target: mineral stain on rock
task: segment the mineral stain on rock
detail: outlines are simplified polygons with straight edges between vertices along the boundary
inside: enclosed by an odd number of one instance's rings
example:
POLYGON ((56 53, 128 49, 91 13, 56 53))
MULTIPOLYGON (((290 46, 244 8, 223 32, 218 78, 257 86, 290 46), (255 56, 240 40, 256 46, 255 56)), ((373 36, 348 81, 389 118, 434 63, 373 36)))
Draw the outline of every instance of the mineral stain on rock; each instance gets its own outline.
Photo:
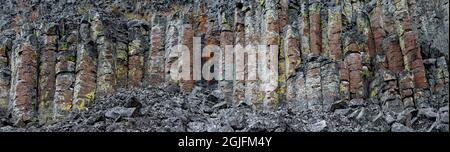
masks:
MULTIPOLYGON (((0 131, 189 131, 193 132, 216 131, 265 131, 269 132, 296 131, 326 132, 331 131, 381 131, 402 132, 417 131, 448 132, 449 80, 448 30, 449 26, 448 0, 433 1, 383 0, 342 0, 336 1, 314 0, 244 0, 221 1, 210 0, 114 1, 66 1, 2 0, 0 7, 0 131), (202 47, 210 44, 221 45, 278 45, 277 49, 272 52, 276 56, 269 61, 278 61, 276 67, 268 68, 271 74, 278 73, 276 78, 264 81, 244 80, 175 80, 170 77, 172 64, 193 68, 195 64, 204 64, 216 58, 222 61, 243 63, 246 68, 239 68, 224 64, 220 65, 246 77, 259 71, 249 71, 252 67, 250 57, 255 54, 239 52, 234 53, 246 57, 242 60, 226 56, 217 56, 213 53, 184 63, 177 63, 177 56, 172 56, 170 47, 183 44, 192 49, 193 36, 199 37, 202 47)), ((212 65, 210 70, 220 69, 212 65)), ((192 57, 194 52, 186 52, 192 57)))

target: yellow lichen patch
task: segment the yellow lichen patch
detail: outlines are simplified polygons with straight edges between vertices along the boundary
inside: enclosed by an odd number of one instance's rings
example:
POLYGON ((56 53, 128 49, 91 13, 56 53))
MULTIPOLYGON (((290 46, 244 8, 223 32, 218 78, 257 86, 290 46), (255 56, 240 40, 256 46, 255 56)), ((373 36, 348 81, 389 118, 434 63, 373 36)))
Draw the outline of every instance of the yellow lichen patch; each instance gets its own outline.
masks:
POLYGON ((273 93, 271 93, 270 97, 269 97, 267 105, 270 107, 274 107, 274 106, 278 105, 279 101, 279 94, 275 92, 273 93))
POLYGON ((72 105, 68 103, 64 103, 62 106, 62 110, 66 111, 70 111, 72 107, 72 105))
POLYGON ((94 100, 95 96, 95 89, 96 88, 92 89, 92 91, 86 94, 86 98, 90 101, 94 100))
POLYGON ((85 108, 85 101, 83 100, 81 100, 77 102, 76 108, 78 112, 79 112, 85 108))
POLYGON ((85 7, 79 7, 78 10, 78 14, 81 14, 79 15, 86 13, 86 11, 87 11, 85 7))
POLYGON ((136 17, 135 13, 131 12, 127 12, 123 15, 127 18, 130 19, 135 19, 136 17))
POLYGON ((264 100, 265 96, 264 92, 259 92, 257 93, 257 97, 258 101, 257 99, 256 103, 260 103, 264 100))
POLYGON ((339 90, 342 94, 343 93, 348 91, 348 89, 345 85, 341 84, 340 83, 339 90))
POLYGON ((68 50, 68 46, 67 43, 61 43, 58 48, 59 51, 64 51, 68 50))
POLYGON ((76 56, 74 55, 69 55, 67 58, 68 61, 75 62, 76 60, 76 56))
POLYGON ((262 7, 265 3, 265 0, 259 0, 260 7, 261 5, 262 7))
POLYGON ((370 93, 370 97, 375 97, 377 94, 377 92, 374 88, 370 93))

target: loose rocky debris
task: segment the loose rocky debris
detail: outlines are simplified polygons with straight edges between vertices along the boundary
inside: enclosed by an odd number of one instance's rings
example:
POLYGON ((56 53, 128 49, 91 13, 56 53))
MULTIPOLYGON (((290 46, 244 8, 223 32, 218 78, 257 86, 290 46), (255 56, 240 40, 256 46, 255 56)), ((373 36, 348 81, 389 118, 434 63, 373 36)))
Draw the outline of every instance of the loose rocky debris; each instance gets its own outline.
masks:
POLYGON ((389 113, 380 106, 366 99, 364 106, 354 107, 345 106, 341 101, 335 103, 330 110, 317 111, 311 110, 296 110, 293 103, 285 103, 273 110, 257 110, 252 106, 244 103, 234 105, 224 101, 222 97, 218 96, 221 92, 202 89, 198 87, 194 93, 184 94, 160 88, 139 89, 129 90, 122 89, 110 96, 95 102, 88 108, 80 113, 72 112, 66 120, 45 124, 29 123, 24 127, 20 128, 14 127, 8 118, 1 118, 0 132, 10 131, 29 132, 67 132, 189 132, 310 132, 409 132, 413 131, 428 132, 448 132, 448 104, 439 108, 406 109, 397 114, 389 113))

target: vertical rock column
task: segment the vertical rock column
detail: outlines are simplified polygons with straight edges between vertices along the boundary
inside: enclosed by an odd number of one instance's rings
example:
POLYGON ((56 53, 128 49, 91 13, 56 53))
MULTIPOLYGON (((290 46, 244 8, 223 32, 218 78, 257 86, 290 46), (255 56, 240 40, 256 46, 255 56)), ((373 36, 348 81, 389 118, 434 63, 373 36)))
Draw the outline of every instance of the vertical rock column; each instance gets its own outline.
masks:
POLYGON ((309 7, 310 23, 310 45, 311 53, 315 54, 316 55, 320 55, 322 51, 322 45, 321 20, 320 9, 321 9, 320 5, 321 5, 320 1, 310 0, 310 2, 312 2, 309 7))
MULTIPOLYGON (((208 5, 206 10, 202 11, 207 13, 201 17, 204 18, 202 19, 207 20, 207 23, 204 23, 204 30, 206 30, 205 37, 206 41, 206 45, 215 45, 219 46, 220 44, 220 23, 218 19, 219 16, 213 11, 213 7, 216 7, 213 5, 208 5)), ((205 86, 209 89, 217 89, 219 88, 214 85, 217 85, 217 80, 212 79, 214 80, 205 80, 204 82, 205 86)), ((202 65, 212 60, 213 56, 209 56, 207 57, 202 57, 202 65)), ((212 52, 214 50, 207 50, 208 52, 212 52)), ((223 54, 223 49, 222 52, 223 54)))
POLYGON ((190 55, 182 55, 183 57, 188 56, 189 56, 189 60, 188 65, 183 65, 188 67, 189 72, 188 73, 189 77, 186 80, 182 78, 179 80, 181 80, 180 85, 180 89, 185 92, 191 92, 194 86, 193 73, 193 63, 192 59, 193 55, 193 41, 194 33, 192 25, 189 20, 189 16, 186 14, 183 19, 183 23, 180 35, 181 43, 181 44, 185 46, 190 50, 186 51, 183 51, 182 54, 187 53, 190 55))
POLYGON ((116 59, 115 72, 116 80, 115 84, 116 88, 126 88, 128 83, 127 79, 128 69, 128 34, 126 24, 119 24, 117 28, 116 42, 114 44, 116 59))
POLYGON ((334 61, 340 61, 342 58, 342 48, 341 43, 342 45, 341 38, 342 25, 341 8, 338 2, 335 7, 331 7, 328 12, 328 28, 329 26, 328 35, 328 45, 330 49, 330 59, 334 61))
POLYGON ((341 5, 337 2, 328 8, 326 15, 328 15, 326 22, 323 24, 327 24, 329 26, 325 26, 325 30, 323 32, 324 35, 323 40, 324 44, 327 44, 324 50, 327 53, 321 53, 330 58, 330 62, 324 62, 321 67, 321 75, 322 79, 321 81, 324 110, 328 110, 332 103, 340 98, 339 87, 340 86, 339 69, 340 64, 342 64, 342 56, 341 33, 342 27, 341 10, 341 5))
POLYGON ((374 51, 370 50, 369 51, 370 33, 371 33, 369 19, 363 12, 362 14, 362 8, 358 8, 357 12, 356 30, 358 33, 358 45, 359 53, 361 57, 361 61, 360 63, 362 67, 360 73, 361 81, 362 85, 359 92, 358 93, 361 99, 367 97, 368 92, 369 80, 370 82, 373 75, 373 69, 371 64, 371 60, 372 56, 369 55, 374 51))
MULTIPOLYGON (((250 71, 250 69, 258 69, 257 64, 257 60, 255 60, 256 63, 250 63, 248 59, 249 58, 253 55, 254 58, 257 58, 257 53, 256 55, 257 48, 259 44, 259 37, 258 26, 256 18, 257 14, 256 9, 256 4, 252 2, 249 2, 244 5, 245 17, 245 30, 244 28, 245 36, 245 46, 251 45, 255 52, 256 53, 252 54, 248 54, 247 59, 247 63, 248 67, 246 67, 245 72, 245 76, 247 76, 253 72, 257 77, 256 71, 258 70, 250 71)), ((256 76, 256 80, 246 80, 245 83, 245 102, 248 103, 252 104, 253 103, 257 103, 258 99, 257 94, 258 96, 258 79, 256 76)))
MULTIPOLYGON (((237 50, 235 48, 235 55, 236 55, 234 63, 235 65, 234 72, 236 76, 235 76, 233 84, 233 96, 235 103, 239 103, 244 101, 245 95, 245 79, 247 79, 248 73, 245 72, 249 64, 245 54, 243 54, 237 50), (244 76, 244 78, 243 79, 238 77, 240 75, 244 76), (236 66, 241 66, 239 65, 243 65, 246 67, 238 67, 236 66), (242 64, 236 64, 238 63, 244 63, 242 64), (239 57, 237 56, 240 55, 239 57)), ((234 14, 234 34, 235 40, 234 47, 238 46, 239 45, 245 48, 245 24, 244 19, 245 21, 245 16, 242 7, 244 7, 240 4, 236 6, 234 14)))
MULTIPOLYGON (((349 49, 348 48, 350 44, 350 31, 346 29, 353 25, 351 25, 352 21, 352 6, 350 1, 342 1, 342 3, 340 3, 341 13, 341 25, 340 44, 342 48, 342 51, 341 56, 343 60, 342 61, 338 61, 340 80, 339 91, 340 97, 341 99, 349 101, 351 99, 350 96, 350 70, 349 72, 347 57, 348 53, 347 53, 349 49)), ((331 38, 334 39, 334 36, 331 38)))
MULTIPOLYGON (((314 56, 309 56, 306 64, 305 85, 306 100, 308 109, 321 110, 322 104, 322 97, 321 78, 321 64, 319 60, 318 62, 318 57, 314 56)), ((314 54, 309 54, 312 55, 314 54)))
POLYGON ((261 69, 263 69, 263 75, 266 75, 266 79, 262 79, 262 82, 260 86, 263 92, 263 106, 267 108, 274 105, 278 104, 279 100, 279 94, 275 91, 278 87, 278 64, 279 46, 278 48, 279 42, 279 31, 280 31, 278 23, 279 19, 278 13, 277 4, 275 0, 266 0, 264 4, 264 12, 265 12, 262 26, 263 38, 262 44, 267 46, 265 54, 266 59, 265 63, 261 64, 261 69))
POLYGON ((404 66, 403 57, 400 46, 399 39, 396 33, 395 16, 394 17, 395 6, 394 1, 382 1, 382 6, 383 18, 382 16, 383 24, 383 28, 385 32, 385 37, 382 44, 383 51, 386 55, 387 64, 388 70, 378 72, 383 72, 383 76, 385 85, 381 92, 381 96, 380 100, 383 106, 383 110, 387 111, 387 115, 393 115, 402 111, 404 106, 399 90, 399 81, 404 84, 405 81, 408 81, 407 77, 405 77, 407 73, 403 74, 401 72, 405 70, 404 66), (397 76, 400 76, 400 80, 397 79, 397 76))
POLYGON ((165 86, 174 86, 178 87, 178 81, 173 80, 171 76, 172 69, 170 68, 173 66, 179 66, 177 65, 172 65, 175 64, 179 64, 175 61, 177 61, 177 57, 171 56, 169 56, 174 54, 170 51, 174 51, 170 49, 170 48, 175 46, 179 44, 178 36, 179 36, 178 28, 180 25, 180 21, 177 15, 178 14, 173 15, 168 18, 168 23, 166 35, 165 56, 164 54, 165 62, 164 60, 165 70, 165 86))
POLYGON ((382 4, 383 12, 383 25, 385 32, 385 38, 383 41, 383 49, 386 54, 387 62, 388 69, 391 70, 397 74, 401 72, 404 68, 403 63, 403 59, 401 50, 397 35, 396 36, 395 25, 395 19, 393 15, 393 9, 388 7, 395 7, 389 4, 383 5, 382 4))
POLYGON ((12 54, 13 61, 11 67, 12 70, 11 81, 10 99, 12 103, 12 122, 16 125, 23 125, 23 124, 33 120, 35 118, 37 102, 37 78, 38 74, 37 67, 37 54, 35 46, 36 46, 33 31, 30 26, 26 24, 22 26, 20 38, 15 41, 16 45, 12 54))
MULTIPOLYGON (((291 105, 295 105, 292 108, 304 110, 305 108, 304 102, 302 102, 305 98, 305 88, 304 75, 303 71, 296 72, 296 69, 300 69, 301 59, 301 35, 302 31, 300 31, 303 22, 303 18, 301 16, 301 12, 302 10, 300 2, 288 1, 290 2, 285 2, 284 7, 286 7, 289 18, 288 19, 288 24, 283 30, 283 38, 280 50, 280 60, 284 58, 286 62, 279 61, 282 66, 279 67, 279 71, 285 71, 284 75, 286 82, 284 97, 286 101, 291 105)), ((279 86, 282 87, 282 85, 279 86)))
POLYGON ((76 70, 76 76, 74 92, 73 109, 78 111, 82 110, 96 97, 96 93, 97 59, 98 54, 94 45, 94 41, 100 37, 104 37, 103 28, 100 17, 96 16, 94 20, 91 24, 87 23, 82 23, 79 30, 80 34, 80 39, 77 51, 76 70))
POLYGON ((144 27, 148 25, 144 25, 143 21, 135 20, 128 22, 129 33, 130 41, 128 45, 128 84, 130 88, 136 88, 141 86, 144 73, 144 54, 145 48, 144 46, 146 42, 145 39, 148 35, 147 28, 144 27))
POLYGON ((309 7, 309 3, 307 0, 300 2, 300 14, 301 18, 299 22, 299 31, 300 35, 301 51, 302 59, 306 59, 308 54, 311 52, 310 45, 310 32, 309 34, 310 29, 310 25, 309 7))
POLYGON ((56 80, 55 85, 56 87, 54 101, 54 118, 57 120, 64 118, 68 114, 72 107, 72 101, 74 93, 75 72, 75 68, 77 57, 77 50, 78 32, 72 27, 67 26, 71 23, 66 23, 62 20, 59 26, 59 33, 60 37, 58 43, 57 61, 56 68, 56 80))
POLYGON ((365 48, 364 44, 367 43, 367 38, 364 34, 364 30, 367 30, 367 26, 360 20, 363 20, 358 12, 360 11, 359 2, 353 2, 351 3, 347 2, 343 2, 343 14, 346 18, 342 18, 343 26, 346 30, 342 32, 343 53, 344 57, 344 62, 340 64, 340 70, 341 80, 340 89, 343 99, 350 100, 350 104, 355 105, 361 105, 364 97, 364 93, 363 68, 363 59, 365 48))
MULTIPOLYGON (((401 77, 400 84, 400 94, 402 95, 403 101, 406 106, 414 106, 412 99, 414 98, 410 97, 413 93, 411 89, 415 88, 415 99, 424 97, 422 89, 428 89, 428 83, 425 74, 425 68, 422 60, 422 56, 418 45, 416 36, 412 30, 408 6, 408 2, 405 0, 396 0, 395 3, 395 7, 396 9, 394 13, 397 34, 399 38, 400 48, 403 56, 403 60, 405 68, 405 71, 408 71, 408 73, 412 73, 412 78, 407 76, 401 77), (414 85, 409 82, 414 81, 414 85), (405 85, 410 84, 412 85, 405 85)), ((416 102, 416 106, 421 107, 425 106, 420 99, 416 102)), ((427 93, 430 90, 426 90, 427 93)))
POLYGON ((58 29, 57 25, 53 23, 49 23, 44 25, 42 41, 43 41, 43 47, 40 52, 39 61, 39 89, 38 87, 39 104, 38 109, 40 122, 45 122, 53 117, 53 113, 54 103, 53 103, 55 91, 56 73, 55 69, 56 63, 56 53, 58 36, 57 35, 57 29, 58 29))
MULTIPOLYGON (((362 59, 360 53, 358 53, 359 48, 356 43, 351 43, 349 47, 349 52, 351 52, 350 54, 346 56, 346 63, 348 67, 349 73, 349 77, 350 95, 351 99, 362 99, 364 98, 362 74, 362 67, 363 69, 362 63, 361 65, 362 59)), ((355 104, 359 104, 361 103, 357 103, 355 104)))
POLYGON ((285 98, 286 89, 292 84, 287 82, 288 79, 295 74, 295 71, 300 65, 301 60, 300 55, 300 50, 299 39, 298 30, 289 24, 284 30, 284 33, 282 45, 280 50, 279 61, 279 89, 279 93, 284 95, 283 96, 283 100, 285 100, 285 98))
POLYGON ((405 70, 413 72, 414 76, 414 80, 415 88, 421 89, 428 87, 425 75, 425 71, 423 63, 421 54, 418 46, 416 37, 412 30, 410 21, 410 17, 408 11, 407 0, 397 0, 395 4, 396 8, 395 15, 396 20, 397 34, 399 38, 400 43, 400 47, 402 51, 404 64, 405 64, 405 70))
POLYGON ((165 28, 165 22, 164 18, 158 15, 155 15, 152 20, 152 24, 150 40, 150 57, 149 62, 150 64, 148 69, 149 73, 149 80, 148 84, 154 86, 162 86, 164 82, 164 50, 165 28))
POLYGON ((287 79, 295 73, 295 68, 300 65, 300 50, 298 30, 295 26, 296 26, 298 18, 292 17, 288 18, 288 14, 298 14, 298 10, 294 9, 295 8, 288 9, 289 1, 281 0, 279 3, 279 11, 280 15, 279 22, 280 36, 281 34, 279 46, 280 52, 279 51, 278 74, 278 84, 279 86, 276 92, 280 94, 279 99, 281 101, 285 101, 286 97, 285 93, 288 86, 287 79))
POLYGON ((222 62, 219 64, 222 64, 222 75, 223 80, 218 81, 219 89, 224 93, 225 99, 225 100, 229 102, 233 102, 233 80, 234 76, 233 63, 234 62, 233 51, 226 52, 226 45, 233 45, 234 43, 234 37, 229 21, 228 23, 229 17, 224 13, 221 18, 221 27, 220 42, 220 46, 222 50, 222 62))
POLYGON ((10 38, 6 38, 2 39, 0 37, 0 116, 6 115, 8 110, 9 98, 10 92, 11 69, 11 63, 10 56, 11 52, 12 42, 10 38))
MULTIPOLYGON (((97 76, 96 84, 97 82, 96 91, 96 97, 97 97, 101 98, 114 92, 116 83, 115 67, 116 63, 115 49, 114 44, 111 40, 110 36, 105 35, 99 35, 96 40, 96 47, 98 54, 97 76)), ((98 24, 97 26, 102 26, 102 24, 98 24)), ((95 31, 93 32, 97 32, 99 31, 95 31)), ((99 32, 102 33, 104 32, 99 32)))
POLYGON ((385 34, 385 32, 383 28, 383 17, 381 5, 381 0, 377 0, 375 4, 375 8, 370 13, 370 24, 372 33, 373 45, 375 61, 377 63, 374 63, 375 69, 386 69, 387 67, 385 60, 385 53, 383 49, 383 41, 385 34))

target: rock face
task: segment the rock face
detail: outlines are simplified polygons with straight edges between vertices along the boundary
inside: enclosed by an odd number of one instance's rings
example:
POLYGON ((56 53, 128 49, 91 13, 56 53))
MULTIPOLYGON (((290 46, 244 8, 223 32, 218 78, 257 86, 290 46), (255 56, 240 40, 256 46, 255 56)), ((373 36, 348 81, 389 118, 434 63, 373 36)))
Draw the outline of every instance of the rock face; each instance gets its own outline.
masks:
MULTIPOLYGON (((61 121, 74 113, 78 114, 93 106, 99 106, 96 102, 108 99, 119 90, 132 90, 153 87, 167 88, 167 92, 180 92, 189 95, 189 102, 200 90, 213 92, 205 99, 236 107, 247 105, 258 111, 271 112, 282 107, 295 113, 314 113, 343 115, 361 124, 380 126, 376 131, 448 131, 448 119, 446 126, 437 118, 448 117, 449 60, 448 19, 448 0, 434 1, 398 0, 346 0, 334 1, 312 0, 234 0, 230 1, 198 0, 173 0, 132 2, 123 0, 111 1, 53 1, 43 2, 28 0, 17 1, 5 0, 0 2, 0 117, 8 117, 10 124, 21 126, 34 123, 47 124, 61 121), (217 45, 224 52, 227 45, 251 48, 255 51, 237 50, 221 54, 206 45, 217 45), (208 72, 221 79, 212 80, 201 77, 208 72), (426 129, 417 127, 432 121, 438 123, 426 129), (173 48, 183 45, 189 50, 180 52, 173 48), (273 48, 264 52, 256 49, 260 47, 273 48), (268 60, 259 64, 252 58, 268 60), (177 72, 188 77, 173 77, 177 72), (440 117, 429 116, 433 112, 440 117), (196 48, 203 54, 197 55, 196 48), (192 70, 203 72, 196 74, 192 70), (191 58, 180 58, 187 55, 191 58)), ((204 122, 190 122, 188 130, 240 130, 245 127, 239 125, 242 120, 230 120, 230 126, 216 129, 204 122)), ((301 131, 321 131, 332 130, 335 124, 326 120, 311 120, 301 131)), ((139 108, 120 105, 108 113, 108 116, 132 117, 139 108)), ((223 115, 245 113, 248 108, 234 113, 231 107, 229 112, 218 112, 223 115)), ((269 121, 262 118, 246 121, 247 124, 256 123, 251 121, 269 121)), ((297 120, 285 120, 293 123, 297 120)))

